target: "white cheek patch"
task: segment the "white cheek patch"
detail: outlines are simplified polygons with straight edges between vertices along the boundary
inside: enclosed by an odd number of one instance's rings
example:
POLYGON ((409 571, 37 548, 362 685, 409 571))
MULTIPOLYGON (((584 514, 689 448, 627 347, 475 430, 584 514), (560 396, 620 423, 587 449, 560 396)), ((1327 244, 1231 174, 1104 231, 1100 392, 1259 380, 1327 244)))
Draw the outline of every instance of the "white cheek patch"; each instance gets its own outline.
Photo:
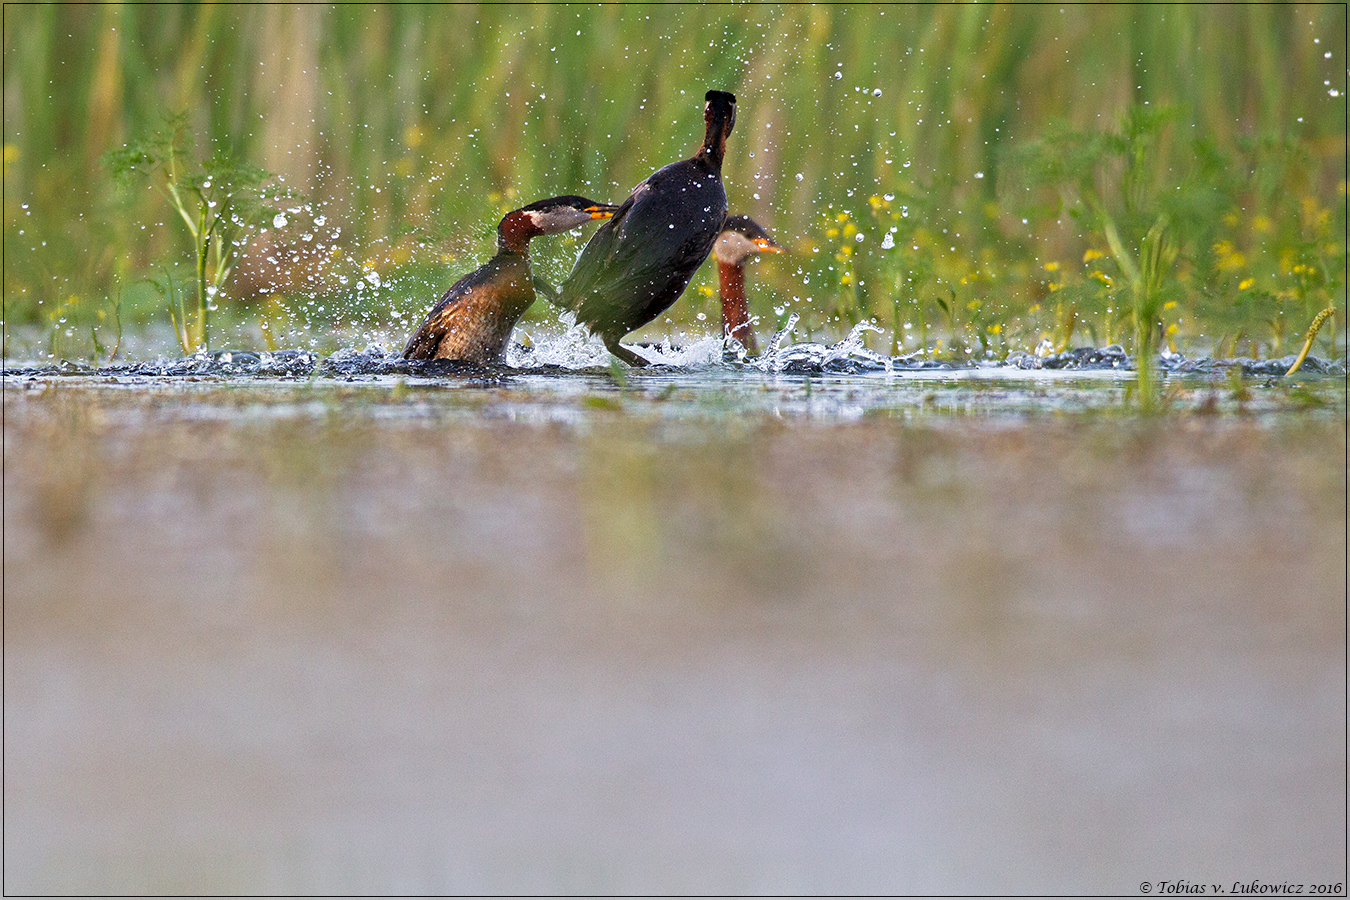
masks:
POLYGON ((758 250, 757 246, 750 239, 739 233, 729 231, 723 233, 718 239, 715 250, 718 260, 730 263, 742 262, 758 250))
POLYGON ((568 230, 590 219, 589 214, 570 208, 557 208, 546 212, 532 211, 528 213, 537 231, 543 234, 553 234, 568 230))

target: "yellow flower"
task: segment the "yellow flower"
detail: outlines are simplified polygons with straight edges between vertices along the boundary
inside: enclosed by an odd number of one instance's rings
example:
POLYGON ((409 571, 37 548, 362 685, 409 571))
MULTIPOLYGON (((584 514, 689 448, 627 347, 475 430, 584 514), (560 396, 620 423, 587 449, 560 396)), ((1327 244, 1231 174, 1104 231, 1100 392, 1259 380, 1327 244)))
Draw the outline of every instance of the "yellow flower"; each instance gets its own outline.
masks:
POLYGON ((1163 309, 1165 310, 1169 310, 1177 306, 1177 301, 1169 301, 1164 304, 1163 309))
POLYGON ((844 226, 843 235, 846 237, 851 237, 859 231, 854 223, 850 222, 844 226))
POLYGON ((424 135, 420 127, 416 125, 409 125, 404 132, 404 142, 410 148, 415 149, 420 146, 423 141, 424 135))
POLYGON ((837 214, 836 219, 840 224, 848 220, 849 216, 849 211, 844 211, 837 214))
POLYGON ((1101 251, 1089 248, 1083 255, 1083 263, 1085 264, 1093 260, 1104 257, 1104 255, 1101 251))
POLYGON ((1257 215, 1252 219, 1251 226, 1254 232, 1263 234, 1268 233, 1273 229, 1273 224, 1270 218, 1264 215, 1257 215))
POLYGON ((993 335, 997 335, 1001 333, 1002 329, 1002 325, 998 323, 988 325, 986 330, 993 335))
POLYGON ((1093 270, 1089 272, 1088 277, 1091 279, 1097 280, 1104 285, 1109 287, 1113 284, 1112 279, 1103 272, 1099 270, 1093 270))
POLYGON ((839 235, 839 229, 835 228, 830 228, 826 230, 826 235, 829 239, 835 237, 839 235))
POLYGON ((1216 266, 1219 271, 1231 271, 1241 269, 1246 266, 1245 255, 1238 251, 1229 240, 1222 240, 1213 245, 1213 249, 1216 256, 1216 266))
POLYGON ((1058 283, 1050 282, 1047 286, 1049 291, 1052 292, 1058 291, 1062 285, 1058 283))
POLYGON ((1254 278, 1249 277, 1243 280, 1239 284, 1239 290, 1246 290, 1252 287, 1255 283, 1254 278))
POLYGON ((841 275, 841 285, 846 286, 851 285, 853 279, 851 273, 846 272, 841 275))
POLYGON ((1044 264, 1044 269, 1049 272, 1055 272, 1059 270, 1059 263, 1055 261, 1051 261, 1044 264))
POLYGON ((1231 211, 1222 217, 1223 223, 1232 227, 1236 227, 1240 221, 1238 213, 1235 211, 1231 211))
POLYGON ((1329 225, 1330 210, 1321 208, 1316 199, 1310 196, 1305 196, 1300 200, 1305 225, 1317 232, 1323 231, 1329 225))

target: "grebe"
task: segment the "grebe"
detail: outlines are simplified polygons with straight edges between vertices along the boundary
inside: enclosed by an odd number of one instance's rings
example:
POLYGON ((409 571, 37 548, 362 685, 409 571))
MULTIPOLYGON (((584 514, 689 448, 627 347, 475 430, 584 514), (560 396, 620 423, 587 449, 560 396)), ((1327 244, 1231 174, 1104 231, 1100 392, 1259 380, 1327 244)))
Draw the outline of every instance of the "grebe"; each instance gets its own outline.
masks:
POLYGON ((576 312, 576 319, 602 338, 610 352, 632 366, 647 366, 647 360, 619 344, 622 337, 654 319, 674 303, 711 250, 726 218, 727 202, 720 174, 727 140, 735 122, 735 96, 729 92, 709 91, 705 98, 705 139, 694 157, 665 166, 640 183, 610 221, 604 224, 586 245, 559 293, 558 305, 576 312))
POLYGON ((484 365, 503 363, 506 344, 515 325, 537 296, 527 253, 530 238, 564 232, 590 221, 612 217, 619 207, 571 195, 544 199, 508 213, 498 225, 498 253, 480 268, 459 280, 445 293, 407 343, 402 356, 407 359, 444 359, 461 360, 484 365))
POLYGON ((784 248, 777 244, 763 227, 747 216, 736 215, 728 217, 716 241, 713 252, 718 264, 723 330, 723 336, 737 339, 749 354, 758 355, 756 339, 750 320, 744 287, 745 265, 760 253, 782 253, 784 248))

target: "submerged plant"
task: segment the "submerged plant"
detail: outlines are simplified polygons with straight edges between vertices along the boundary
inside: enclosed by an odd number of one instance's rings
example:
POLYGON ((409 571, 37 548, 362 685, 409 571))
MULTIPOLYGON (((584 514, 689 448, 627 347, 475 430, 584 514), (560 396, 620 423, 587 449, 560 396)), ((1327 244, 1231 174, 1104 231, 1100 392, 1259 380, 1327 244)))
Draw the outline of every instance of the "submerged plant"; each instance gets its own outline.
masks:
POLYGON ((145 178, 166 198, 183 223, 191 246, 196 298, 196 310, 190 317, 180 298, 175 299, 171 281, 153 283, 165 297, 178 339, 185 353, 209 348, 209 314, 216 309, 216 300, 238 257, 267 222, 285 225, 284 212, 276 205, 290 197, 288 192, 278 189, 271 174, 219 150, 204 159, 194 155, 194 141, 184 112, 165 117, 160 128, 147 138, 110 152, 103 159, 116 181, 124 185, 145 178))

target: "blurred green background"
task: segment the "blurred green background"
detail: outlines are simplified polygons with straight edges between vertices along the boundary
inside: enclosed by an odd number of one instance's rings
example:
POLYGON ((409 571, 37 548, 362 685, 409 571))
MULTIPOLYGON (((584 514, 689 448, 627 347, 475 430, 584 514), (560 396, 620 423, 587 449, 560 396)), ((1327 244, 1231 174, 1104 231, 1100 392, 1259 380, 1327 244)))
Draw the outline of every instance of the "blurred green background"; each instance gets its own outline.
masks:
MULTIPOLYGON (((212 347, 397 345, 449 283, 491 255, 495 222, 509 208, 564 192, 617 201, 658 166, 688 155, 701 139, 703 91, 722 87, 738 94, 738 120, 723 169, 732 211, 750 213, 794 251, 756 264, 748 286, 762 336, 797 312, 804 331, 837 339, 858 321, 874 321, 873 348, 996 357, 1014 351, 1133 341, 1129 264, 1109 241, 1108 222, 1127 256, 1143 261, 1150 227, 1165 222, 1170 256, 1156 298, 1159 337, 1185 351, 1269 355, 1294 352, 1314 314, 1332 303, 1339 310, 1314 352, 1344 354, 1346 261, 1346 14, 1344 5, 848 6, 278 6, 190 5, 4 7, 4 314, 7 356, 106 357, 118 325, 143 338, 121 352, 176 351, 163 298, 146 278, 190 280, 193 254, 182 221, 148 180, 117 186, 104 154, 153 132, 168 114, 184 111, 200 157, 224 151, 275 174, 308 200, 292 204, 284 226, 248 231, 212 322, 212 347)), ((718 320, 711 265, 647 335, 711 332, 718 320)), ((588 234, 536 242, 531 254, 541 275, 561 281, 588 234)), ((541 302, 526 316, 525 330, 557 328, 555 312, 541 302)))

